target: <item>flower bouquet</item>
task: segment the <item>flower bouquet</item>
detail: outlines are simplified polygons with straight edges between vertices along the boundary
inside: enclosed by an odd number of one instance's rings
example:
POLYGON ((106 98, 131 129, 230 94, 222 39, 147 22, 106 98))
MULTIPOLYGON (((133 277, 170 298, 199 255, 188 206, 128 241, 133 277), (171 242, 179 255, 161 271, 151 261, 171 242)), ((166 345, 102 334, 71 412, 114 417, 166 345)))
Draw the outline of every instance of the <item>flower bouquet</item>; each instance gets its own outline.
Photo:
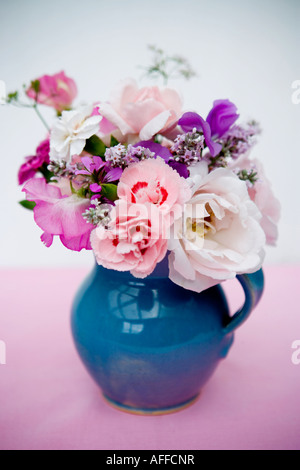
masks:
MULTIPOLYGON (((234 276, 258 272, 263 262, 266 244, 276 243, 279 206, 259 161, 251 158, 250 153, 260 131, 256 121, 240 124, 236 105, 227 99, 215 100, 205 119, 195 111, 183 110, 181 96, 173 88, 153 86, 139 87, 135 79, 126 79, 117 84, 107 101, 96 101, 91 105, 72 107, 77 93, 76 83, 61 72, 52 76, 46 75, 32 82, 25 90, 32 108, 40 114, 40 105, 50 106, 56 110, 57 115, 44 140, 38 145, 34 155, 26 158, 19 171, 18 179, 26 198, 21 204, 33 212, 35 222, 42 230, 41 240, 49 248, 56 235, 69 250, 92 250, 99 268, 90 284, 100 283, 102 291, 97 293, 86 287, 77 300, 78 319, 73 321, 73 331, 80 354, 91 373, 101 386, 107 399, 123 408, 153 412, 176 409, 192 401, 215 367, 215 362, 200 371, 190 370, 191 358, 170 376, 174 360, 159 368, 155 361, 164 362, 160 355, 150 360, 143 347, 152 349, 163 329, 149 331, 150 320, 161 316, 170 320, 170 304, 178 318, 178 307, 186 321, 191 321, 190 312, 201 307, 199 298, 206 299, 205 313, 209 310, 211 318, 217 318, 212 307, 207 306, 207 295, 216 301, 219 291, 209 289, 234 276), (105 330, 106 341, 112 333, 112 326, 106 328, 108 311, 116 318, 116 297, 119 302, 117 317, 123 322, 114 325, 119 338, 134 337, 134 344, 112 346, 113 339, 100 354, 96 349, 95 331, 105 330), (92 325, 89 333, 84 333, 83 317, 91 317, 92 310, 103 325, 92 325), (203 377, 187 391, 178 382, 190 383, 197 372, 203 377), (161 308, 166 313, 157 315, 157 291, 161 308), (132 368, 139 371, 144 388, 133 373, 132 368), (120 386, 116 386, 111 376, 122 378, 120 386), (173 306, 171 298, 165 302, 166 290, 176 302, 173 306), (93 295, 98 308, 90 306, 93 295), (99 299, 105 304, 104 312, 99 305, 99 299), (112 291, 111 285, 114 274, 116 280, 112 291), (102 277, 97 279, 100 268, 102 277)), ((231 323, 228 308, 220 304, 221 313, 215 322, 221 327, 219 357, 224 357, 232 341, 232 328, 224 329, 231 323)), ((191 352, 196 343, 197 327, 190 323, 188 340, 180 337, 186 329, 181 318, 177 333, 172 333, 173 324, 168 324, 166 342, 158 347, 174 344, 176 334, 180 345, 189 343, 191 352)), ((6 101, 20 105, 19 94, 11 92, 6 101)), ((177 365, 182 360, 176 356, 177 365)))

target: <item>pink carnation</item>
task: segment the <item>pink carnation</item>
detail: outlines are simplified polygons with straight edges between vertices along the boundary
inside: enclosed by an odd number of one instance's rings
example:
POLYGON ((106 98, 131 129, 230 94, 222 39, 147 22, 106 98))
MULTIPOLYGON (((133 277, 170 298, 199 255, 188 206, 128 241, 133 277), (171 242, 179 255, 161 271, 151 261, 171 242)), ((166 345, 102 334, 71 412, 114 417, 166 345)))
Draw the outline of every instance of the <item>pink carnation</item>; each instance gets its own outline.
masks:
POLYGON ((170 223, 181 215, 183 205, 191 198, 191 190, 186 180, 183 178, 161 158, 157 157, 156 159, 151 159, 132 164, 123 171, 118 187, 118 195, 120 199, 125 199, 129 202, 135 203, 150 203, 155 205, 161 210, 164 215, 170 215, 170 223))
POLYGON ((36 203, 34 210, 34 218, 36 223, 44 232, 41 237, 44 244, 49 247, 52 244, 54 235, 58 235, 62 243, 68 248, 75 251, 79 251, 84 248, 91 249, 90 242, 90 234, 94 226, 90 224, 82 217, 82 213, 91 205, 89 199, 80 198, 75 195, 68 196, 63 194, 65 192, 53 184, 47 184, 44 178, 36 178, 28 181, 24 186, 23 190, 26 194, 27 199, 36 203))
POLYGON ((167 248, 166 229, 162 214, 154 205, 148 203, 144 204, 132 204, 122 200, 118 200, 110 215, 111 219, 107 230, 102 226, 98 226, 91 234, 91 244, 98 263, 106 268, 121 271, 129 271, 136 277, 143 278, 149 275, 155 268, 156 264, 166 256, 167 248))
POLYGON ((109 103, 101 103, 99 106, 100 114, 120 130, 121 135, 118 140, 123 141, 125 136, 129 140, 147 140, 151 139, 156 133, 165 133, 173 129, 182 113, 182 102, 178 93, 174 90, 170 88, 159 89, 157 86, 139 88, 135 80, 131 79, 127 79, 120 82, 112 92, 109 103))
POLYGON ((39 82, 39 91, 37 94, 31 85, 26 93, 31 98, 38 101, 38 103, 53 107, 55 109, 60 112, 70 107, 77 94, 77 88, 74 80, 66 76, 63 71, 53 75, 45 75, 35 80, 39 82))

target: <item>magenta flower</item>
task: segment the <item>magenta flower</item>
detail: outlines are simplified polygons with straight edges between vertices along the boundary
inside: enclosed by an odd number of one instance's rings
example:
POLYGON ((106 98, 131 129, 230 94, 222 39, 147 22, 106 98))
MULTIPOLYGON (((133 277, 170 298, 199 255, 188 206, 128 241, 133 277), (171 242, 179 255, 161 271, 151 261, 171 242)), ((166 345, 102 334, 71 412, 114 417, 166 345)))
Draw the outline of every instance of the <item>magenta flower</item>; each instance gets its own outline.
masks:
POLYGON ((214 157, 219 154, 222 148, 222 145, 213 141, 212 136, 210 125, 207 121, 204 120, 201 116, 194 112, 185 112, 178 122, 184 132, 191 132, 194 128, 198 131, 203 133, 206 145, 209 149, 212 156, 214 157))
POLYGON ((98 156, 94 156, 93 158, 85 156, 87 157, 81 157, 81 161, 85 168, 76 170, 75 173, 77 175, 86 175, 90 176, 95 172, 97 172, 104 167, 106 163, 98 156))
POLYGON ((77 195, 66 196, 62 195, 61 189, 57 186, 53 184, 47 184, 44 178, 34 178, 25 183, 23 190, 26 194, 27 200, 35 202, 34 213, 34 219, 37 224, 44 232, 41 237, 44 244, 48 247, 52 244, 54 235, 58 235, 63 245, 72 250, 76 251, 80 251, 84 248, 91 249, 90 240, 90 234, 94 226, 86 221, 82 216, 83 212, 90 207, 90 200, 78 197, 77 195))
POLYGON ((34 88, 32 84, 26 92, 29 97, 37 101, 38 103, 53 107, 55 109, 59 112, 70 108, 71 105, 77 94, 77 88, 74 80, 66 76, 63 71, 53 75, 45 75, 33 81, 38 83, 38 93, 34 88))
POLYGON ((211 133, 213 137, 222 137, 230 128, 238 118, 237 109, 233 103, 228 100, 214 100, 213 107, 206 118, 206 122, 210 125, 211 133))
POLYGON ((112 168, 108 163, 103 161, 99 156, 87 157, 81 157, 81 162, 85 168, 76 170, 75 173, 77 175, 85 175, 91 178, 91 182, 89 188, 94 194, 91 199, 99 198, 102 189, 101 184, 109 183, 117 181, 121 177, 122 173, 122 169, 120 167, 112 168))
POLYGON ((21 166, 18 173, 18 179, 19 185, 23 184, 26 181, 30 179, 37 173, 44 163, 49 164, 49 154, 50 148, 49 139, 45 139, 37 148, 36 151, 36 155, 27 157, 25 158, 25 162, 21 166))

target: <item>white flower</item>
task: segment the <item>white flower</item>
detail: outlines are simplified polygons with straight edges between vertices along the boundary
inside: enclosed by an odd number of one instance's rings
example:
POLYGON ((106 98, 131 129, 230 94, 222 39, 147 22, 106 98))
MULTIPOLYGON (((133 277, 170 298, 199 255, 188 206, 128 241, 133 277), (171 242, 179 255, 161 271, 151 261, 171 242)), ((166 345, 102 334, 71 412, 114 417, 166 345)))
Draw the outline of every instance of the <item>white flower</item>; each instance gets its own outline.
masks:
POLYGON ((234 173, 227 169, 221 168, 208 174, 206 165, 201 163, 192 168, 193 175, 190 180, 193 185, 193 195, 183 213, 182 219, 175 222, 173 227, 174 231, 172 239, 170 239, 168 249, 172 251, 169 257, 170 279, 184 288, 199 292, 227 279, 233 278, 237 274, 254 272, 261 267, 264 256, 265 235, 260 225, 261 214, 256 206, 250 199, 245 182, 240 180, 234 173))
POLYGON ((6 104, 6 97, 7 99, 6 90, 6 86, 4 81, 2 80, 0 80, 0 105, 2 105, 6 104))
POLYGON ((63 111, 61 117, 58 118, 51 132, 50 139, 50 157, 54 159, 63 159, 69 162, 73 155, 79 155, 85 147, 86 139, 97 133, 102 116, 97 115, 92 117, 93 106, 88 106, 77 110, 67 111, 63 111))

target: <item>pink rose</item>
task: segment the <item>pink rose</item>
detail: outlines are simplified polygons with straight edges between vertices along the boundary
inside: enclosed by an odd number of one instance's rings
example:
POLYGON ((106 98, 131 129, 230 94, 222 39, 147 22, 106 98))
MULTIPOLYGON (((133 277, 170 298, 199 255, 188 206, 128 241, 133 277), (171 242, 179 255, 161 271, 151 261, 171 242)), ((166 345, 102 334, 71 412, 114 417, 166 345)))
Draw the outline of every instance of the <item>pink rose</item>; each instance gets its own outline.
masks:
POLYGON ((270 181, 265 176, 263 168, 260 162, 254 160, 258 173, 258 181, 250 188, 248 190, 250 197, 255 203, 259 209, 262 215, 262 218, 260 223, 266 235, 266 244, 275 246, 278 238, 278 227, 277 227, 280 217, 281 207, 279 201, 274 195, 270 181))
POLYGON ((99 106, 100 114, 106 118, 110 123, 118 128, 121 134, 118 140, 124 141, 125 137, 129 141, 148 140, 158 133, 165 133, 174 128, 182 112, 182 102, 178 93, 174 90, 170 88, 159 89, 157 86, 139 88, 135 80, 131 79, 127 79, 120 82, 113 91, 109 103, 101 103, 99 106))
POLYGON ((63 71, 53 75, 45 75, 35 80, 39 82, 39 89, 38 93, 33 89, 32 84, 29 88, 26 93, 31 98, 37 101, 38 103, 53 107, 55 109, 59 112, 70 108, 73 101, 77 94, 77 88, 74 80, 66 76, 63 71))
POLYGON ((37 204, 34 208, 34 218, 36 223, 44 232, 41 237, 44 244, 49 247, 52 244, 54 235, 58 235, 62 243, 68 248, 75 251, 81 251, 82 248, 91 249, 90 242, 90 234, 94 226, 86 221, 81 215, 90 205, 89 199, 80 198, 75 195, 65 195, 65 188, 60 188, 56 185, 46 183, 45 179, 41 178, 34 178, 25 183, 23 190, 26 194, 27 200, 33 201, 37 204))
POLYGON ((233 163, 232 168, 236 168, 249 170, 254 166, 258 179, 253 186, 248 187, 248 192, 251 199, 256 205, 262 214, 260 224, 266 235, 266 244, 275 246, 278 236, 278 230, 277 226, 280 218, 281 207, 278 200, 273 193, 270 181, 266 178, 263 166, 257 159, 250 159, 247 154, 240 158, 233 163))
POLYGON ((143 278, 149 275, 155 268, 156 264, 166 256, 167 248, 166 229, 162 214, 159 209, 153 205, 148 203, 142 204, 132 204, 119 199, 110 214, 111 219, 107 230, 102 226, 98 226, 91 234, 91 244, 98 263, 106 268, 121 271, 130 271, 132 275, 139 278, 143 278))
POLYGON ((129 202, 135 203, 150 203, 157 206, 161 210, 165 217, 169 216, 170 223, 181 215, 183 206, 191 197, 191 191, 187 181, 183 178, 161 158, 157 157, 156 159, 150 159, 131 164, 128 168, 125 169, 120 179, 118 186, 118 195, 120 199, 125 199, 129 202))

